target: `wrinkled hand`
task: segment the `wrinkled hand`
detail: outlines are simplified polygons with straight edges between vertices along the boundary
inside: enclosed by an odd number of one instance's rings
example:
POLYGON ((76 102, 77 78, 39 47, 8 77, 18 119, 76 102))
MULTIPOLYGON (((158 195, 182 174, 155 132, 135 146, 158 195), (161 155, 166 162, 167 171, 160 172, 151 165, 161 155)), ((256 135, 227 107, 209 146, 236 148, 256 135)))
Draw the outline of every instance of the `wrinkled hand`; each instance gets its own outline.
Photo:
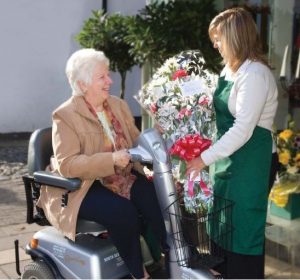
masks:
POLYGON ((112 154, 114 165, 120 167, 120 168, 124 168, 128 165, 131 158, 131 157, 127 150, 123 149, 125 150, 121 150, 113 152, 112 154))
POLYGON ((200 156, 190 161, 186 162, 186 167, 187 167, 186 171, 186 175, 189 176, 191 176, 190 180, 195 180, 197 176, 199 176, 201 170, 206 166, 203 161, 201 157, 200 156))

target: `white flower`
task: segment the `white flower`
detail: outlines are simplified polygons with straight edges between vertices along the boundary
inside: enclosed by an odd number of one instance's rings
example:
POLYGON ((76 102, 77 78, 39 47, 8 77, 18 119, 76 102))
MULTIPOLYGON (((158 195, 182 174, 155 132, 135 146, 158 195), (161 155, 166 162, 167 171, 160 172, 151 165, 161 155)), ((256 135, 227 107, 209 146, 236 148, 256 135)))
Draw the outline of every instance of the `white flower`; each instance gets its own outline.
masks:
POLYGON ((155 86, 153 89, 153 93, 155 97, 156 100, 162 97, 164 94, 162 86, 155 86))
POLYGON ((293 174, 297 174, 298 172, 299 171, 297 166, 288 166, 287 171, 287 173, 293 174))
POLYGON ((167 78, 165 77, 158 77, 158 78, 152 81, 151 86, 156 87, 154 86, 159 86, 163 85, 167 82, 167 78))

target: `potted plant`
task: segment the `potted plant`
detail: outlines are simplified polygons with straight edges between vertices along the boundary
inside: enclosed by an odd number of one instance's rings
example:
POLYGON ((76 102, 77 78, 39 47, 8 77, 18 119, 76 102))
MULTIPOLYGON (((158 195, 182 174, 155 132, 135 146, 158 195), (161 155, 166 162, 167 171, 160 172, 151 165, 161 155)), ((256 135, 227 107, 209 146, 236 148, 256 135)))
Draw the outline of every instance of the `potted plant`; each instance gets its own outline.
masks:
POLYGON ((271 214, 288 219, 292 219, 300 217, 300 167, 300 131, 295 129, 295 121, 289 116, 288 124, 287 128, 277 134, 277 148, 280 166, 278 172, 278 178, 270 193, 271 206, 270 210, 271 214))
POLYGON ((125 84, 127 71, 129 71, 136 64, 133 55, 129 51, 131 47, 129 43, 125 42, 124 38, 128 33, 128 26, 132 25, 134 20, 133 16, 125 16, 118 13, 110 15, 105 14, 102 9, 96 11, 92 11, 92 16, 84 22, 83 28, 76 37, 76 39, 82 47, 89 48, 94 48, 103 51, 110 61, 110 66, 112 71, 119 72, 121 77, 121 86, 120 97, 124 99, 125 89, 125 84))
POLYGON ((154 68, 158 67, 168 58, 177 54, 182 51, 197 49, 201 51, 206 61, 207 68, 217 73, 220 69, 220 61, 209 39, 208 32, 208 27, 211 20, 217 12, 214 6, 214 2, 209 0, 179 0, 175 1, 155 1, 146 6, 136 16, 133 24, 129 26, 128 35, 125 36, 125 41, 132 46, 129 50, 138 65, 142 65, 149 61, 154 68))

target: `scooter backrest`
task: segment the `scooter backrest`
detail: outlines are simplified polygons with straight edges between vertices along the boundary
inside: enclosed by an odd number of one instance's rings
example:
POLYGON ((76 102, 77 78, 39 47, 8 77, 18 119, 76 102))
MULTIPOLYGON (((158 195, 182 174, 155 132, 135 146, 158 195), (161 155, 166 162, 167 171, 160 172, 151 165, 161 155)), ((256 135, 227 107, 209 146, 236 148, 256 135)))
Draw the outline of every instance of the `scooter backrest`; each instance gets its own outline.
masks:
POLYGON ((28 171, 31 176, 34 172, 37 171, 45 170, 47 166, 48 166, 50 162, 50 158, 53 154, 52 141, 52 128, 50 127, 46 128, 35 130, 32 134, 29 141, 28 152, 28 157, 27 161, 28 165, 28 171))

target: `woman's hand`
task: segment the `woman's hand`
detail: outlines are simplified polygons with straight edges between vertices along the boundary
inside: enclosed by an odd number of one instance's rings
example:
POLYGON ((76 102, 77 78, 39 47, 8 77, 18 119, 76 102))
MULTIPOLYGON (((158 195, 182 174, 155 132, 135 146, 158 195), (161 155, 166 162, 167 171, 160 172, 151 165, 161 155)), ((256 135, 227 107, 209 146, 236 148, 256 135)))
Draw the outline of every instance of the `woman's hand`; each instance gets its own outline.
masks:
POLYGON ((201 170, 206 166, 203 161, 201 157, 199 155, 199 157, 187 162, 186 165, 187 169, 186 170, 186 174, 187 176, 191 176, 190 180, 195 180, 197 176, 199 176, 201 170))
POLYGON ((155 123, 154 126, 155 129, 158 130, 159 133, 162 134, 164 133, 164 131, 162 127, 157 123, 155 123))
POLYGON ((125 150, 121 150, 113 152, 112 154, 114 165, 120 167, 120 168, 124 168, 128 165, 131 158, 131 157, 127 150, 123 149, 125 150))

